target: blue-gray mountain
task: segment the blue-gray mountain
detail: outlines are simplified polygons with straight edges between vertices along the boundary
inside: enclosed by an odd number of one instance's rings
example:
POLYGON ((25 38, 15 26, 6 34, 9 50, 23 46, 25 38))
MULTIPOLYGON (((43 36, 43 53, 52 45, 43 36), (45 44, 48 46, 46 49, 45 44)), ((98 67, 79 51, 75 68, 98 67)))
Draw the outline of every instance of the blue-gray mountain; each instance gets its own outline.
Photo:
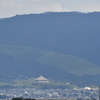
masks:
POLYGON ((0 20, 0 72, 1 76, 4 77, 15 75, 19 75, 21 74, 32 77, 36 77, 42 74, 48 77, 48 78, 60 80, 65 81, 69 81, 73 83, 74 84, 81 84, 82 81, 84 85, 85 84, 89 84, 96 85, 100 84, 100 81, 95 79, 99 79, 100 69, 100 60, 99 62, 100 56, 100 33, 100 13, 98 12, 88 13, 66 12, 62 12, 60 13, 56 12, 54 13, 50 13, 22 15, 17 15, 13 17, 0 20), (92 80, 94 79, 95 81, 92 80))

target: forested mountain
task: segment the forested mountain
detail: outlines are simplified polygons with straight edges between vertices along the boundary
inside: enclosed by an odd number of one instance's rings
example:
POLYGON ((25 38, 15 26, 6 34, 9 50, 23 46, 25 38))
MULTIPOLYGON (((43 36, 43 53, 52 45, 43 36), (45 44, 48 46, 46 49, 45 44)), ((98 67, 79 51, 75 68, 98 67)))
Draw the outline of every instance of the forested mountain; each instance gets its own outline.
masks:
MULTIPOLYGON (((50 13, 33 14, 25 15, 17 15, 13 17, 0 20, 0 67, 2 72, 0 72, 0 73, 3 78, 3 74, 6 77, 12 75, 17 75, 21 74, 32 77, 36 77, 42 74, 43 74, 49 78, 54 79, 61 79, 63 76, 62 80, 70 81, 71 82, 76 80, 83 79, 85 82, 86 76, 81 76, 85 74, 88 75, 88 79, 90 79, 87 84, 97 77, 99 78, 100 70, 100 60, 99 62, 100 56, 100 33, 100 12, 85 13, 73 12, 52 12, 50 13), (53 72, 58 74, 56 76, 52 74, 51 76, 52 71, 53 72)), ((99 84, 99 81, 95 84, 99 84)))

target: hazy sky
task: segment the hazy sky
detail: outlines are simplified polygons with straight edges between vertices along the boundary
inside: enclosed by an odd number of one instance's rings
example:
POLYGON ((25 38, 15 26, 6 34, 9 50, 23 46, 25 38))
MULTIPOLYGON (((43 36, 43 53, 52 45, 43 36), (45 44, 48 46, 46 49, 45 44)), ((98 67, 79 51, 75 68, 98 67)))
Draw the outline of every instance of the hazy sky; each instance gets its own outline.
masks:
POLYGON ((23 14, 36 13, 40 13, 48 11, 76 11, 85 12, 100 11, 100 0, 0 0, 0 18, 8 17, 13 16, 19 14, 19 15, 23 14))

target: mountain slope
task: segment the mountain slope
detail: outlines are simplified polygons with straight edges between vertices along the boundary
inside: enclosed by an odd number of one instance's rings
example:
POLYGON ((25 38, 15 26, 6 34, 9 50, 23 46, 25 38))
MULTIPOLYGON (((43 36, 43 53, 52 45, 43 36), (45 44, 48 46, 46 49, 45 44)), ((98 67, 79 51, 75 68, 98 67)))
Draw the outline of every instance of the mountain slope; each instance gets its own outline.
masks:
POLYGON ((45 76, 50 79, 66 81, 71 82, 74 84, 78 83, 81 84, 100 84, 99 78, 100 76, 100 60, 99 62, 100 56, 100 23, 100 12, 85 13, 69 12, 53 12, 55 13, 50 13, 22 15, 17 15, 13 17, 0 20, 0 74, 1 78, 8 78, 17 76, 21 75, 29 77, 37 77, 41 75, 45 76))
POLYGON ((100 55, 99 57, 100 53, 100 39, 99 41, 100 33, 100 12, 86 13, 65 12, 60 12, 62 13, 54 12, 56 13, 40 14, 35 14, 23 15, 19 15, 9 18, 6 19, 0 22, 0 42, 1 44, 18 45, 30 46, 34 48, 43 49, 47 50, 64 54, 69 55, 77 56, 83 58, 96 64, 100 66, 100 61, 99 63, 100 55))
POLYGON ((61 54, 57 53, 52 53, 54 52, 50 53, 47 55, 40 57, 37 58, 38 61, 44 64, 51 65, 62 69, 65 70, 70 73, 77 75, 82 75, 86 74, 91 75, 100 74, 100 67, 93 63, 79 57, 68 55, 61 54))
POLYGON ((85 75, 83 74, 93 75, 100 74, 99 69, 100 71, 100 67, 91 62, 85 60, 81 58, 69 55, 66 55, 54 52, 38 49, 37 49, 30 47, 22 46, 6 45, 0 45, 0 57, 1 61, 0 62, 1 70, 7 70, 5 69, 9 68, 7 71, 9 70, 12 74, 13 72, 17 75, 19 74, 25 73, 24 74, 28 75, 27 71, 31 72, 31 75, 34 70, 38 72, 40 69, 40 72, 44 71, 46 74, 47 68, 49 72, 52 68, 52 71, 56 69, 62 70, 62 71, 71 73, 77 75, 85 75), (16 72, 14 71, 18 71, 18 74, 16 72))

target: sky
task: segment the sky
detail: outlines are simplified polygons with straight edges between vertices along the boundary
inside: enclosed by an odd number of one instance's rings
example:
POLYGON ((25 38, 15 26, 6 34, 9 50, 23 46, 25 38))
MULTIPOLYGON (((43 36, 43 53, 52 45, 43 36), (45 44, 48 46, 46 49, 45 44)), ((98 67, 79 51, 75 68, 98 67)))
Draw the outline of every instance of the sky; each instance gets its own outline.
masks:
POLYGON ((0 18, 4 18, 13 16, 17 15, 37 13, 41 13, 49 11, 58 12, 62 12, 62 11, 66 12, 73 11, 85 12, 89 12, 100 11, 100 0, 0 0, 0 18))

